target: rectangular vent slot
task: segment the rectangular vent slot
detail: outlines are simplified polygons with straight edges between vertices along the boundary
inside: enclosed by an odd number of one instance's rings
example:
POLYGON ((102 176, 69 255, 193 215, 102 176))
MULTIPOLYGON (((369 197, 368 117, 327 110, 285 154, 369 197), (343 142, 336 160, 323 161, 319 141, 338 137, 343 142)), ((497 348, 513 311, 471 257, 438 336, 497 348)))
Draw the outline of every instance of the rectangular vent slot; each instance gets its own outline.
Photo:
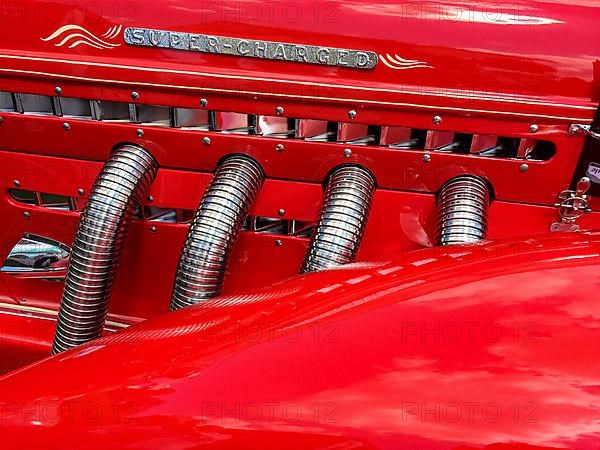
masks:
POLYGON ((13 94, 8 92, 0 92, 0 111, 14 112, 15 110, 15 106, 14 101, 13 94))
POLYGON ((130 112, 128 103, 105 101, 93 101, 92 103, 93 117, 97 120, 112 121, 125 122, 129 122, 130 118, 130 112))
POLYGON ((211 111, 209 116, 210 120, 210 131, 221 131, 230 133, 249 134, 254 134, 256 129, 256 117, 257 116, 232 112, 225 112, 211 111))
POLYGON ((351 123, 339 123, 337 129, 337 136, 336 141, 342 143, 350 143, 348 142, 358 143, 365 140, 369 138, 369 126, 365 124, 351 123))
POLYGON ((297 119, 295 122, 295 138, 300 139, 304 139, 313 138, 326 135, 328 131, 328 122, 326 121, 305 119, 297 119))
POLYGON ((51 97, 33 94, 15 94, 15 103, 16 111, 27 114, 50 115, 54 114, 53 102, 51 97))
POLYGON ((9 192, 12 198, 18 202, 29 205, 39 205, 39 201, 38 196, 36 192, 24 190, 16 189, 11 189, 9 192))
POLYGON ((153 222, 170 223, 190 223, 194 217, 195 211, 184 209, 167 208, 148 206, 143 208, 143 214, 139 218, 153 222))
POLYGON ((130 120, 132 123, 141 124, 148 126, 158 126, 167 127, 171 126, 171 112, 169 107, 146 105, 129 104, 130 116, 130 120))
POLYGON ((315 226, 315 222, 308 222, 293 220, 288 220, 279 218, 275 218, 252 216, 248 216, 244 224, 243 230, 259 233, 266 233, 270 234, 309 238, 315 226))
POLYGON ((67 117, 91 119, 92 117, 92 106, 90 101, 74 98, 64 98, 60 97, 56 99, 55 104, 57 108, 56 114, 67 117))
POLYGON ((79 211, 80 207, 79 202, 82 200, 75 198, 61 195, 16 189, 10 189, 9 192, 10 196, 16 201, 20 203, 32 206, 38 206, 49 209, 61 211, 79 211))
POLYGON ((59 195, 44 193, 40 193, 40 201, 39 205, 46 208, 65 211, 69 211, 74 210, 73 204, 71 198, 69 197, 59 195))
POLYGON ((206 110, 179 108, 174 108, 173 113, 173 127, 180 128, 195 128, 204 131, 209 131, 209 112, 206 110))
MULTIPOLYGON (((317 142, 336 142, 338 135, 338 123, 336 122, 310 121, 313 122, 320 122, 322 123, 319 127, 323 132, 319 134, 312 134, 304 138, 305 140, 317 142)), ((316 124, 311 124, 311 126, 316 126, 316 124)))
POLYGON ((295 120, 277 116, 270 116, 258 115, 256 121, 256 134, 264 136, 285 138, 294 137, 295 133, 295 120))

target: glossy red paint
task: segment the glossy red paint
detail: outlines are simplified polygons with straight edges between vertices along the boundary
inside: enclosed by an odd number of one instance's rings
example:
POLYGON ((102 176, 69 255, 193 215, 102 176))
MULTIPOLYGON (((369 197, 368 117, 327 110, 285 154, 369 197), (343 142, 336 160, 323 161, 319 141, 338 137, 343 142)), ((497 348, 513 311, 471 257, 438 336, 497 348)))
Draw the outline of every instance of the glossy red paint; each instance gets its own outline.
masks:
MULTIPOLYGON (((21 368, 48 355, 63 284, 0 273, 0 372, 14 371, 0 381, 0 432, 6 448, 371 448, 527 450, 558 448, 597 449, 600 436, 598 425, 598 306, 592 295, 599 289, 600 239, 598 233, 542 237, 557 218, 556 197, 571 181, 585 138, 567 135, 569 123, 590 124, 599 102, 593 66, 600 57, 595 31, 598 6, 586 1, 566 4, 539 0, 522 5, 430 1, 401 3, 351 1, 268 3, 246 1, 117 3, 101 0, 89 5, 49 0, 28 0, 3 6, 0 48, 0 91, 198 109, 203 97, 207 109, 273 116, 278 106, 290 117, 550 141, 556 146, 556 155, 545 162, 434 152, 427 163, 421 151, 243 135, 0 111, 0 261, 27 231, 72 244, 80 215, 18 204, 7 194, 18 179, 19 188, 80 198, 83 204, 104 161, 118 144, 131 141, 147 148, 161 165, 146 206, 195 209, 221 157, 231 153, 247 153, 260 163, 268 177, 250 214, 298 220, 317 220, 326 176, 337 165, 356 162, 371 170, 378 183, 357 266, 300 277, 296 276, 308 244, 305 238, 243 231, 236 245, 226 279, 225 296, 188 311, 165 313, 187 225, 137 221, 131 226, 113 293, 105 337, 76 350, 21 368), (121 31, 109 39, 113 49, 63 45, 49 36, 65 25, 78 25, 98 36, 118 25, 375 51, 381 59, 374 71, 127 46, 121 31), (449 179, 464 172, 483 176, 493 188, 488 237, 499 242, 465 247, 433 248, 437 190, 449 179), (389 55, 421 62, 424 67, 396 70, 386 65, 389 55)), ((594 212, 577 221, 584 230, 600 229, 600 213, 594 212)))
POLYGON ((546 114, 591 120, 595 106, 592 102, 593 57, 598 55, 594 31, 595 5, 575 1, 567 5, 541 1, 530 2, 526 5, 508 5, 498 0, 479 4, 431 1, 399 4, 382 1, 366 4, 353 1, 333 1, 322 4, 304 0, 294 3, 294 8, 284 5, 260 5, 247 2, 222 2, 198 6, 155 3, 132 3, 117 11, 109 0, 97 1, 93 9, 65 2, 31 0, 6 12, 7 16, 22 20, 6 20, 3 58, 3 75, 21 80, 25 77, 59 80, 80 85, 93 84, 98 93, 106 92, 115 85, 127 90, 131 85, 141 88, 143 93, 162 90, 177 95, 210 91, 280 102, 281 96, 306 102, 360 103, 368 110, 371 105, 438 111, 442 110, 494 114, 546 114), (47 37, 69 23, 79 25, 98 36, 114 25, 151 28, 375 51, 380 55, 379 65, 371 71, 169 50, 132 47, 124 44, 121 34, 109 42, 117 47, 101 50, 84 45, 71 48, 47 37), (423 62, 432 67, 408 70, 392 70, 381 61, 388 54, 423 62), (39 19, 34 29, 28 11, 39 11, 39 19), (468 71, 463 68, 474 66, 479 70, 468 71))
POLYGON ((3 441, 12 448, 24 441, 47 448, 281 448, 322 448, 327 445, 356 448, 469 449, 596 449, 600 438, 598 418, 598 303, 592 295, 600 283, 600 234, 593 233, 410 252, 400 259, 381 264, 366 264, 304 276, 250 294, 217 299, 199 306, 164 315, 8 375, 0 381, 3 441))

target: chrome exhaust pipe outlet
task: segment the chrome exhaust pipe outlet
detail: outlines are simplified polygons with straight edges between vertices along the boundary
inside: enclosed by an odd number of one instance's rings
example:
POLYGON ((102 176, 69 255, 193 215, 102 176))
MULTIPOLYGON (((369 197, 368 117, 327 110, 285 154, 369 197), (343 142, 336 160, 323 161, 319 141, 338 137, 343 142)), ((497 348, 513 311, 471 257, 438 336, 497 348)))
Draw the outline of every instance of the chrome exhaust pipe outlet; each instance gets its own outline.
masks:
POLYGON ((449 245, 470 243, 485 239, 487 232, 487 218, 490 201, 490 190, 485 180, 480 177, 471 175, 462 175, 451 179, 444 184, 439 193, 439 208, 438 245, 449 245))
POLYGON ((180 258, 170 305, 170 310, 180 309, 220 295, 222 290, 230 252, 237 238, 251 206, 262 186, 264 179, 263 171, 259 164, 249 157, 242 155, 235 155, 226 158, 218 168, 201 201, 190 227, 180 258))
POLYGON ((157 174, 158 166, 154 158, 144 149, 135 145, 126 144, 119 147, 105 164, 94 184, 90 197, 82 214, 77 233, 73 245, 58 317, 58 321, 51 354, 59 353, 99 337, 103 329, 106 317, 114 279, 118 268, 122 248, 132 216, 157 174))
POLYGON ((316 229, 311 239, 310 244, 301 269, 301 273, 313 272, 349 263, 353 261, 358 251, 367 222, 373 194, 375 189, 375 180, 368 170, 361 166, 345 165, 334 169, 330 176, 326 186, 325 197, 316 229))

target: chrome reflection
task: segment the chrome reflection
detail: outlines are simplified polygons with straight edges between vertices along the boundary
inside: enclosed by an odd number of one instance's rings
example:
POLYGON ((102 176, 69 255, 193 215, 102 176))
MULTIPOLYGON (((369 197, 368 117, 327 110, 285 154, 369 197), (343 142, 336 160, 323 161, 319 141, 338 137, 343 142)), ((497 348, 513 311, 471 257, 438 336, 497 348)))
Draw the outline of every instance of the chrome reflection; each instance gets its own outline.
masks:
POLYGON ((18 274, 35 273, 37 274, 50 273, 56 276, 66 272, 70 253, 70 249, 67 245, 49 238, 33 234, 25 234, 21 240, 14 246, 4 263, 0 271, 6 273, 18 274))
POLYGON ((358 251, 367 222, 373 194, 375 189, 375 180, 368 170, 360 166, 346 165, 336 168, 331 175, 326 187, 325 197, 316 229, 313 235, 301 269, 301 273, 312 272, 347 264, 353 261, 358 251))
POLYGON ((260 165, 248 156, 242 155, 233 155, 226 158, 218 168, 201 201, 191 225, 180 258, 170 304, 170 310, 177 310, 219 296, 223 288, 230 253, 248 214, 250 207, 254 202, 263 184, 264 174, 260 165))
POLYGON ((481 177, 470 175, 461 175, 450 180, 443 185, 439 194, 439 210, 438 241, 439 245, 449 245, 470 243, 485 239, 487 231, 487 218, 490 199, 490 193, 487 183, 481 177))
POLYGON ((113 285, 130 222, 158 171, 158 164, 151 154, 143 148, 132 144, 123 144, 118 147, 103 167, 94 184, 90 197, 82 214, 73 246, 73 250, 60 306, 57 326, 51 353, 56 354, 99 337, 104 327, 113 285))

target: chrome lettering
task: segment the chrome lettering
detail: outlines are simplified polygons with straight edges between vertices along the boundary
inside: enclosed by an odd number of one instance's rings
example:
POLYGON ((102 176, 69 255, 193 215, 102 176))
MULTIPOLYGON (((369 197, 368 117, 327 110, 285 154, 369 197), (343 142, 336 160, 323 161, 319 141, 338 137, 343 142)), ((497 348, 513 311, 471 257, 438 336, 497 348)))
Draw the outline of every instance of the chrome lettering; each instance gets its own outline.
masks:
POLYGON ((329 61, 330 54, 329 49, 325 48, 319 48, 317 51, 317 58, 318 62, 323 64, 327 64, 329 61))
POLYGON ((360 52, 356 52, 356 63, 358 67, 364 67, 368 64, 369 60, 369 57, 367 53, 358 51, 360 52))
POLYGON ((296 61, 301 61, 308 62, 307 55, 307 48, 303 46, 297 46, 296 59, 296 61))
POLYGON ((243 55, 247 55, 249 52, 249 42, 246 40, 240 40, 237 45, 237 50, 238 54, 243 55))
POLYGON ((219 47, 218 49, 219 42, 218 38, 213 36, 209 36, 208 39, 208 44, 207 51, 217 53, 219 53, 219 47))
POLYGON ((265 59, 291 61, 303 63, 337 66, 361 69, 373 69, 377 64, 379 55, 370 51, 345 49, 288 43, 246 39, 179 32, 175 32, 142 28, 126 28, 123 35, 125 42, 130 45, 135 46, 168 48, 187 51, 195 51, 265 59))
POLYGON ((255 41, 254 50, 254 56, 257 57, 261 56, 264 58, 268 57, 266 56, 267 48, 268 46, 266 42, 255 41))
POLYGON ((275 59, 286 59, 286 57, 283 44, 277 44, 275 51, 273 56, 274 56, 275 59))

